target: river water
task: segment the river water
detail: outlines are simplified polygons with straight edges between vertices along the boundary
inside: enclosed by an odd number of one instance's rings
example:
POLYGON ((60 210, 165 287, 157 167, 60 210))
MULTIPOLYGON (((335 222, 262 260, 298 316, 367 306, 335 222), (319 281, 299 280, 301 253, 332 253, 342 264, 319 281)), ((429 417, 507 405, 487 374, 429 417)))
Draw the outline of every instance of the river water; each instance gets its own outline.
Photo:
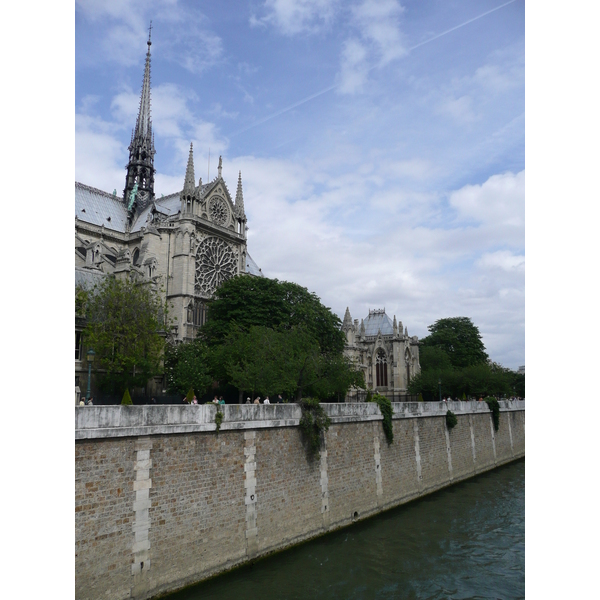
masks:
POLYGON ((168 600, 230 600, 401 599, 417 600, 450 599, 516 599, 525 597, 525 460, 520 460, 359 523, 238 569, 170 596, 168 600))

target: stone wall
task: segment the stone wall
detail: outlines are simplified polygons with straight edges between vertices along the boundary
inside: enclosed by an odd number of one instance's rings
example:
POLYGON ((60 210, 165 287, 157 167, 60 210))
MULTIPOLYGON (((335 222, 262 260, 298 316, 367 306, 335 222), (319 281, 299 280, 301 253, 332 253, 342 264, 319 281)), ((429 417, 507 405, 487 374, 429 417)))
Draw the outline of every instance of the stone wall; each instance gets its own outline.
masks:
POLYGON ((298 405, 226 405, 220 432, 215 433, 215 406, 110 406, 76 407, 76 597, 81 599, 112 598, 147 598, 196 582, 223 570, 369 516, 517 458, 524 456, 524 402, 501 402, 499 432, 494 432, 488 405, 480 402, 394 404, 394 443, 388 445, 380 422, 382 418, 376 404, 324 404, 332 422, 319 457, 309 460, 298 423, 302 413, 298 405), (445 412, 449 408, 458 415, 458 423, 450 432, 445 426, 445 412))

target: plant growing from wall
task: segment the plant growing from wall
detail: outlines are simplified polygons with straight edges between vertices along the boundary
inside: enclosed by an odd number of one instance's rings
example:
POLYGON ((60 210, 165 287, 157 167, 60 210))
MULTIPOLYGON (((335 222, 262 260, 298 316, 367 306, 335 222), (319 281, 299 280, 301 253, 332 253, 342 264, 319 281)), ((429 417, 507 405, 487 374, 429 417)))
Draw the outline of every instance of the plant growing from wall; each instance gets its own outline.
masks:
POLYGON ((382 424, 387 441, 389 446, 393 443, 393 430, 392 419, 393 411, 390 400, 385 396, 375 393, 370 400, 367 396, 367 402, 374 402, 378 405, 383 418, 382 424))
POLYGON ((446 424, 449 431, 457 425, 457 419, 456 415, 452 411, 448 410, 446 414, 446 424))
POLYGON ((309 459, 319 454, 321 443, 321 435, 329 428, 331 421, 317 399, 311 398, 301 399, 300 405, 302 414, 300 421, 300 427, 307 441, 309 459))
POLYGON ((483 400, 487 403, 489 408, 492 413, 493 426, 495 431, 498 431, 499 427, 499 403, 495 398, 491 397, 487 397, 483 400))
POLYGON ((121 405, 132 405, 133 403, 128 389, 126 388, 122 398, 121 405))
POLYGON ((220 429, 222 421, 223 421, 224 415, 219 409, 217 406, 215 417, 216 431, 218 435, 218 433, 220 429))

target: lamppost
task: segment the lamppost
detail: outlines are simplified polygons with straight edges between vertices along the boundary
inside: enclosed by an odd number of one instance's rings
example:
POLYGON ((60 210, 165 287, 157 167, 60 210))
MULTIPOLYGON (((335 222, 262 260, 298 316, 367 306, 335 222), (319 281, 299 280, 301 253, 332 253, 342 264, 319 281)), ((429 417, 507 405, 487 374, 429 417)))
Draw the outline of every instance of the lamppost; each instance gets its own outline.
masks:
POLYGON ((441 378, 438 378, 439 395, 439 399, 440 403, 442 401, 441 390, 441 378))
POLYGON ((88 375, 87 388, 86 403, 89 402, 91 395, 91 367, 94 360, 95 352, 90 348, 86 353, 88 365, 88 375))

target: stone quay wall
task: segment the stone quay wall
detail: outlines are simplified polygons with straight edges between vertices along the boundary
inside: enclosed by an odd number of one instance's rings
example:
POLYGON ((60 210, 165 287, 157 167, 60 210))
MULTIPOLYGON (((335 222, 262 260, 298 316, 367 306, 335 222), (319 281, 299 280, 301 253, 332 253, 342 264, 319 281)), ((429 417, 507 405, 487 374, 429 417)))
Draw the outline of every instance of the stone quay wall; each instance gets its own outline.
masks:
POLYGON ((319 457, 309 461, 299 423, 302 413, 298 404, 220 406, 224 416, 219 433, 215 432, 215 405, 184 406, 108 406, 76 407, 75 446, 76 598, 83 599, 151 598, 207 578, 215 574, 401 504, 525 455, 525 401, 501 401, 500 426, 496 433, 486 402, 393 403, 394 442, 388 446, 381 423, 382 417, 377 404, 323 404, 332 421, 319 457), (448 408, 458 416, 458 424, 449 432, 444 417, 448 408))

